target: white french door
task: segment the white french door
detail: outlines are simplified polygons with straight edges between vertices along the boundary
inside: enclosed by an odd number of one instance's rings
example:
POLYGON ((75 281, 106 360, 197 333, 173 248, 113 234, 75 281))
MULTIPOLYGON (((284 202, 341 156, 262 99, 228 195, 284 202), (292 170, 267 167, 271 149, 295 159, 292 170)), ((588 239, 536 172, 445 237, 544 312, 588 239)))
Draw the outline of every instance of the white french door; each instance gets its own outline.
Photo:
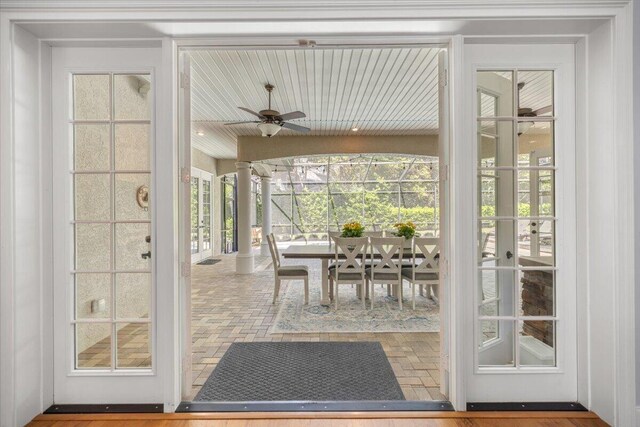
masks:
POLYGON ((213 255, 212 249, 213 237, 212 233, 213 215, 212 205, 213 197, 212 174, 206 172, 196 168, 191 168, 191 199, 190 203, 191 209, 191 260, 194 264, 213 255))
POLYGON ((464 143, 473 159, 467 166, 475 171, 473 188, 475 237, 476 245, 473 288, 468 288, 471 302, 466 309, 473 324, 466 339, 473 343, 473 351, 467 360, 466 398, 468 402, 500 402, 573 401, 577 400, 576 281, 575 120, 574 45, 508 45, 466 45, 464 54, 464 75, 467 100, 465 109, 466 123, 474 131, 464 143))
POLYGON ((73 403, 147 403, 164 401, 163 376, 158 368, 159 337, 156 332, 154 162, 156 69, 160 63, 161 49, 109 48, 54 48, 52 54, 53 146, 54 254, 54 402, 58 404, 73 403))

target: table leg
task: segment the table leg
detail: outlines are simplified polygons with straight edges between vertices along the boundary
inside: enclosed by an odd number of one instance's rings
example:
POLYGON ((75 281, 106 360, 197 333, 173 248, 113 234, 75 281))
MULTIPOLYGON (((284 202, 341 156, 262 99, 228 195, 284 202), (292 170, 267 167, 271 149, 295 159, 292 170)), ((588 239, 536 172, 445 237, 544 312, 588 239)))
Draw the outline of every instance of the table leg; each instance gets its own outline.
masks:
POLYGON ((322 262, 321 267, 322 286, 321 289, 321 305, 328 306, 330 305, 329 291, 328 274, 329 260, 324 258, 320 261, 322 262))

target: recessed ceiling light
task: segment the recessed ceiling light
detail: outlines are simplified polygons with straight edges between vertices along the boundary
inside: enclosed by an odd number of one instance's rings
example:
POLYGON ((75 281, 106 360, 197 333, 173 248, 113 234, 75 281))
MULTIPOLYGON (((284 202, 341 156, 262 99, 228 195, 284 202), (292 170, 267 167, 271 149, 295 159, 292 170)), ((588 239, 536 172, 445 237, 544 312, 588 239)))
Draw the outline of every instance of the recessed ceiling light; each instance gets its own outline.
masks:
POLYGON ((353 127, 351 130, 351 131, 356 132, 360 129, 357 127, 353 127))
POLYGON ((197 130, 197 135, 199 136, 203 136, 205 135, 204 131, 200 130, 198 132, 197 130))

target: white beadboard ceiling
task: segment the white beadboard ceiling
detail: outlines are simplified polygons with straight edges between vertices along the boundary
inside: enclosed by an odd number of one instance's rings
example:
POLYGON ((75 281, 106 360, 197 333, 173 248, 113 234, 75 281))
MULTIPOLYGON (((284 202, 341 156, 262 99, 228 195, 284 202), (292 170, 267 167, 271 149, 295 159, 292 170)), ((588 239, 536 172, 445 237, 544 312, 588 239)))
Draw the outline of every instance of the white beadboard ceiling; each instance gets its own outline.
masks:
MULTIPOLYGON (((267 108, 267 93, 263 87, 267 82, 275 85, 271 107, 283 113, 299 110, 307 113, 307 118, 291 121, 311 129, 310 135, 350 135, 354 126, 358 128, 358 135, 424 135, 438 133, 438 120, 437 55, 441 48, 360 48, 354 49, 238 50, 197 50, 191 52, 192 76, 192 139, 194 147, 216 158, 236 158, 236 140, 238 136, 260 136, 256 124, 225 126, 224 123, 255 119, 252 115, 236 108, 242 106, 257 111, 267 108)), ((537 110, 551 105, 553 97, 553 76, 551 71, 528 71, 520 70, 517 79, 525 84, 519 94, 520 106, 537 110)), ((283 128, 278 135, 305 135, 283 128)), ((482 102, 483 115, 490 116, 490 105, 482 102)), ((530 129, 530 133, 549 127, 540 123, 530 129)), ((502 77, 512 79, 512 72, 496 71, 502 77)))
MULTIPOLYGON (((438 133, 438 48, 385 48, 317 49, 287 50, 199 50, 191 52, 192 76, 192 146, 216 158, 236 158, 236 137, 241 136, 261 135, 255 124, 224 126, 226 122, 253 120, 253 116, 237 108, 241 106, 257 111, 267 108, 267 93, 263 87, 267 82, 275 85, 271 107, 283 113, 299 110, 305 112, 308 117, 291 122, 311 128, 310 135, 349 135, 353 127, 358 127, 358 135, 424 135, 438 133)), ((278 135, 294 135, 299 133, 284 129, 278 135)))

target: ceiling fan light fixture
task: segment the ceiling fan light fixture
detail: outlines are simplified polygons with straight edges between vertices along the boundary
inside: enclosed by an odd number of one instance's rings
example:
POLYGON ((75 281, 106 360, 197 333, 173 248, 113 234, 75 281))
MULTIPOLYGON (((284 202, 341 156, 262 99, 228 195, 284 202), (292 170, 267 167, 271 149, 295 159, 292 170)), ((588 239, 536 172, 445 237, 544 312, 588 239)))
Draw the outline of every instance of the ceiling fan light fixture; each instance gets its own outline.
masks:
POLYGON ((273 123, 261 123, 257 125, 258 128, 261 132, 263 137, 269 137, 269 138, 275 135, 281 130, 281 126, 277 124, 273 123))
POLYGON ((518 125, 518 135, 522 135, 522 134, 527 132, 534 124, 534 122, 532 121, 529 121, 525 122, 519 122, 518 125))

